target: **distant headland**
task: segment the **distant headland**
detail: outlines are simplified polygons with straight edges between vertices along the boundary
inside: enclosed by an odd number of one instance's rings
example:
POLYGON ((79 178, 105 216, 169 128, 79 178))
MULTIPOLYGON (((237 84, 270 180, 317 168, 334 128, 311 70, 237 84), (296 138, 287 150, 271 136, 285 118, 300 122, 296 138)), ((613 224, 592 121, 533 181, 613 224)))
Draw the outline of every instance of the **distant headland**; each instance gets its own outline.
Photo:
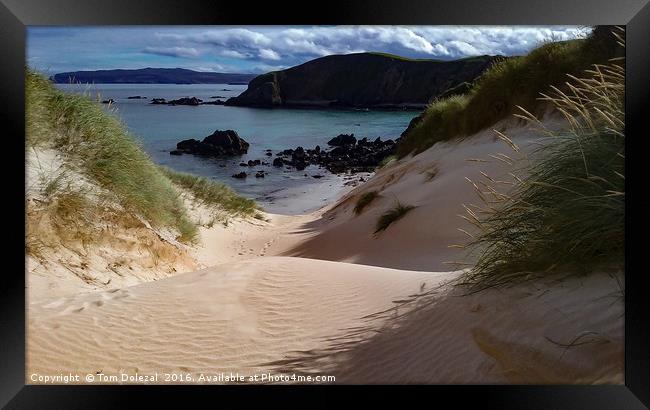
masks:
POLYGON ((85 71, 79 71, 59 73, 49 77, 55 83, 82 83, 111 84, 115 83, 130 84, 246 84, 257 75, 255 74, 228 73, 202 72, 179 68, 145 68, 141 69, 120 69, 85 71))

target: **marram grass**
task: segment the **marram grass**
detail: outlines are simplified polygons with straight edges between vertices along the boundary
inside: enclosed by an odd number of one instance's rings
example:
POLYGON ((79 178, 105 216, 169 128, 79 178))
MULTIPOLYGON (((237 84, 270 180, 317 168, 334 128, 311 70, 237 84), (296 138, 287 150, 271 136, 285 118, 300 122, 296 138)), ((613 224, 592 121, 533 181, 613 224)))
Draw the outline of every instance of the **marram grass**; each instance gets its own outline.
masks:
POLYGON ((373 202, 379 195, 379 191, 368 191, 361 195, 358 200, 354 208, 354 213, 357 215, 361 214, 365 208, 373 202))
MULTIPOLYGON (((108 113, 96 102, 85 96, 65 93, 56 89, 45 77, 26 69, 26 100, 27 148, 39 146, 56 149, 78 166, 81 172, 105 190, 112 193, 126 211, 140 215, 156 227, 167 227, 177 230, 179 239, 187 242, 195 239, 197 231, 196 223, 189 219, 179 193, 171 181, 191 190, 195 197, 205 203, 221 206, 223 210, 231 214, 252 215, 256 208, 253 201, 240 197, 227 187, 200 178, 163 170, 152 162, 150 158, 135 141, 118 118, 108 113)), ((49 190, 55 192, 58 187, 54 180, 49 190)))
MULTIPOLYGON (((570 77, 566 93, 555 87, 552 92, 541 97, 562 113, 571 127, 566 131, 557 133, 541 129, 546 135, 543 145, 531 155, 532 163, 527 177, 520 181, 510 193, 500 195, 481 188, 482 207, 467 208, 466 219, 478 227, 478 233, 468 245, 469 250, 477 254, 477 262, 464 278, 468 283, 482 288, 501 285, 549 274, 587 274, 596 270, 622 269, 624 261, 624 202, 625 198, 624 99, 624 69, 618 60, 602 66, 596 65, 587 78, 570 77)), ((541 126, 540 122, 529 112, 522 110, 519 116, 541 126)))
POLYGON ((256 215, 258 207, 255 201, 238 195, 231 188, 224 184, 210 180, 206 178, 186 173, 178 172, 166 167, 160 167, 165 176, 179 186, 189 191, 197 201, 204 205, 214 207, 227 212, 231 215, 250 216, 256 215))
POLYGON ((415 208, 415 206, 409 205, 405 205, 398 201, 392 208, 381 215, 376 224, 375 234, 385 230, 392 224, 400 219, 413 209, 415 208))

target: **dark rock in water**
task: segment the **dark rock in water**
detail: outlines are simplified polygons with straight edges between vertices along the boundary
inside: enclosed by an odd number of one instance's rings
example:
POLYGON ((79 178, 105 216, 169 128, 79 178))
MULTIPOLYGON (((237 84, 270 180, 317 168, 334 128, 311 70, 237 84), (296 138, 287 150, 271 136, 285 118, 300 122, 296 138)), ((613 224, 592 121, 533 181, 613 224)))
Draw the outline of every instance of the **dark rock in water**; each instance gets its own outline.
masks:
POLYGON ((115 101, 111 98, 112 99, 104 100, 101 102, 104 104, 113 104, 115 101))
POLYGON ((244 179, 247 177, 247 173, 242 171, 242 172, 235 174, 232 175, 233 178, 244 179))
POLYGON ((201 143, 201 142, 195 139, 187 139, 177 143, 177 150, 184 152, 191 153, 191 151, 196 150, 197 150, 201 143))
POLYGON ((318 179, 323 178, 323 175, 317 174, 316 175, 312 175, 313 178, 318 179))
POLYGON ((243 167, 247 167, 248 165, 247 163, 243 162, 242 161, 239 165, 243 167))
POLYGON ((310 165, 318 165, 324 167, 332 173, 340 173, 349 172, 353 173, 364 172, 371 172, 388 156, 393 154, 396 146, 396 142, 390 139, 382 141, 380 137, 371 142, 366 138, 357 141, 352 134, 341 134, 330 141, 334 147, 328 151, 322 149, 318 146, 313 149, 298 147, 294 150, 288 149, 280 152, 273 162, 275 166, 289 165, 297 170, 303 170, 310 165))
POLYGON ((272 156, 273 155, 272 152, 266 152, 266 154, 264 155, 268 156, 272 156))
POLYGON ((169 105, 182 105, 199 106, 202 101, 202 100, 195 97, 191 97, 191 98, 184 97, 184 98, 177 99, 175 100, 171 100, 166 103, 169 105))
MULTIPOLYGON (((197 97, 184 97, 182 98, 168 101, 163 98, 154 98, 150 104, 163 105, 168 105, 172 106, 181 105, 197 106, 202 105, 225 105, 225 101, 219 100, 209 102, 205 102, 197 97)), ((131 98, 137 98, 135 97, 128 97, 131 98)), ((141 98, 146 98, 145 96, 141 98)))
POLYGON ((171 152, 170 150, 170 155, 176 155, 178 156, 183 154, 183 152, 179 150, 172 150, 171 152))
POLYGON ((218 96, 212 96, 209 98, 214 99, 225 98, 227 97, 216 95, 218 96))
POLYGON ((217 129, 214 133, 204 138, 201 144, 210 146, 214 150, 221 151, 228 155, 241 155, 246 153, 250 144, 241 138, 239 136, 236 131, 230 130, 222 131, 217 129))
POLYGON ((353 145, 356 143, 356 139, 353 134, 339 134, 339 135, 333 138, 329 141, 328 140, 328 145, 334 146, 353 145))
POLYGON ((347 146, 338 146, 328 152, 330 153, 328 154, 335 156, 340 157, 348 154, 350 150, 349 149, 347 146))
POLYGON ((225 105, 225 101, 221 100, 215 100, 217 101, 205 102, 200 102, 199 105, 225 105))
POLYGON ((194 139, 183 140, 177 144, 177 151, 184 153, 207 156, 241 155, 247 153, 249 145, 246 141, 239 137, 235 131, 231 130, 222 131, 217 129, 214 133, 206 137, 201 141, 194 139))
POLYGON ((304 162, 305 155, 305 151, 303 147, 297 147, 293 152, 291 155, 292 159, 292 161, 297 162, 304 162))
POLYGON ((144 96, 140 96, 139 95, 135 96, 130 96, 126 98, 128 99, 146 99, 148 98, 144 96))
POLYGON ((265 175, 264 171, 260 171, 262 170, 258 171, 257 171, 255 175, 256 178, 264 178, 265 176, 265 175))
POLYGON ((258 159, 259 160, 249 160, 247 163, 248 166, 251 167, 262 164, 260 163, 262 162, 258 159))

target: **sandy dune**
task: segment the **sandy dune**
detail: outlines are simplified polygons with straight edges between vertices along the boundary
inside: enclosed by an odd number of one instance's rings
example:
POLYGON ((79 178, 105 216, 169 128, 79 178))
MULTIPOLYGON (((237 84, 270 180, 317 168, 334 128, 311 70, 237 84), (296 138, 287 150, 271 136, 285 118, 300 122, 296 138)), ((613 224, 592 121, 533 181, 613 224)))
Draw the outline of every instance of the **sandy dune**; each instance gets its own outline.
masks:
POLYGON ((402 271, 296 258, 274 257, 226 264, 204 270, 114 291, 91 293, 31 305, 29 311, 29 372, 56 374, 64 369, 81 373, 116 373, 120 371, 146 373, 170 371, 193 373, 230 371, 249 374, 269 368, 264 363, 282 359, 286 352, 321 348, 324 338, 343 333, 350 327, 362 325, 361 317, 389 307, 392 300, 418 292, 422 283, 435 283, 447 275, 402 271))
POLYGON ((427 273, 297 258, 273 257, 233 263, 113 291, 88 293, 29 306, 28 374, 57 374, 61 372, 119 374, 184 373, 198 381, 201 374, 210 375, 232 372, 247 376, 265 373, 332 375, 341 383, 508 383, 622 383, 623 343, 621 294, 616 292, 616 279, 603 274, 584 283, 578 280, 565 281, 549 293, 548 287, 529 285, 506 291, 489 291, 461 298, 445 284, 458 273, 427 273), (376 319, 362 317, 394 307, 392 301, 404 300, 422 290, 433 292, 424 308, 404 318, 395 317, 411 309, 405 306, 376 319))
MULTIPOLYGON (((465 140, 439 143, 430 149, 412 158, 407 158, 378 171, 374 177, 346 195, 330 210, 324 213, 323 217, 303 226, 304 231, 317 231, 318 235, 310 237, 282 253, 283 255, 342 261, 411 270, 436 271, 450 270, 446 262, 463 260, 462 252, 457 248, 448 248, 452 244, 464 243, 467 238, 458 228, 472 229, 458 216, 465 213, 463 204, 477 203, 478 199, 473 187, 465 178, 477 181, 483 179, 482 172, 497 180, 513 181, 509 174, 514 167, 489 156, 504 153, 514 160, 524 161, 525 154, 539 142, 539 132, 527 126, 516 126, 514 121, 503 121, 492 128, 504 131, 518 144, 522 154, 513 153, 504 142, 497 139, 491 127, 465 140), (380 234, 374 234, 376 221, 382 213, 394 206, 397 201, 416 207, 396 224, 380 234), (353 210, 359 196, 368 191, 378 191, 380 196, 366 208, 361 215, 355 217, 353 210), (348 246, 339 246, 342 237, 348 246)), ((546 126, 551 129, 562 125, 558 119, 546 121, 546 126)))
MULTIPOLYGON (((623 291, 620 276, 600 275, 518 285, 461 297, 462 289, 447 284, 462 274, 443 262, 458 260, 463 254, 447 245, 463 242, 462 204, 477 201, 472 187, 464 178, 479 179, 482 171, 497 179, 506 179, 512 168, 493 158, 490 162, 467 161, 509 151, 489 129, 463 142, 438 144, 421 154, 389 166, 331 206, 311 214, 293 217, 267 214, 269 221, 234 221, 227 226, 217 226, 201 231, 201 246, 192 251, 198 265, 211 267, 137 285, 73 295, 33 295, 29 296, 27 383, 31 374, 88 373, 188 373, 196 383, 200 374, 231 372, 247 375, 265 372, 333 375, 342 383, 623 383, 623 291), (417 207, 378 236, 373 234, 375 221, 397 200, 417 207), (382 195, 357 217, 352 210, 359 194, 376 189, 382 195), (423 292, 427 294, 407 304, 410 296, 423 292), (435 175, 428 181, 427 172, 435 170, 435 175)), ((504 121, 494 128, 506 130, 525 153, 539 136, 532 129, 504 121)), ((560 126, 549 120, 548 127, 560 126)))

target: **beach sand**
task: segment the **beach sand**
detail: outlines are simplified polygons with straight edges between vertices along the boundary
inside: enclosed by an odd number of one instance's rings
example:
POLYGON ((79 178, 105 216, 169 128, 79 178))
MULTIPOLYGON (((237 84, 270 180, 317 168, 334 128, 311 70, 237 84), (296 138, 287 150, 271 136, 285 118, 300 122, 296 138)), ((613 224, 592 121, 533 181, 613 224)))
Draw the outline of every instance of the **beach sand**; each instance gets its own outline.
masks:
MULTIPOLYGON (((461 251, 448 245, 464 242, 462 205, 478 201, 472 186, 465 178, 476 180, 485 172, 495 179, 506 179, 513 168, 489 156, 509 150, 489 129, 463 141, 438 144, 416 157, 406 158, 378 171, 369 181, 346 193, 339 201, 310 214, 294 216, 265 214, 266 220, 236 220, 200 230, 200 245, 187 251, 203 269, 147 280, 137 284, 67 292, 28 287, 27 384, 33 374, 161 374, 156 383, 177 383, 181 380, 164 380, 163 373, 184 374, 190 383, 211 383, 199 377, 231 372, 246 376, 266 373, 334 376, 337 383, 623 383, 623 298, 622 275, 594 274, 587 277, 553 278, 463 296, 463 288, 450 285, 463 274, 449 263, 463 258, 461 251), (374 234, 376 218, 398 201, 417 207, 381 234, 374 234), (358 197, 369 190, 380 190, 382 195, 358 216, 352 211, 358 197)), ((540 136, 529 127, 505 120, 494 127, 505 131, 526 153, 540 136)), ((548 127, 560 126, 549 120, 548 127)))

